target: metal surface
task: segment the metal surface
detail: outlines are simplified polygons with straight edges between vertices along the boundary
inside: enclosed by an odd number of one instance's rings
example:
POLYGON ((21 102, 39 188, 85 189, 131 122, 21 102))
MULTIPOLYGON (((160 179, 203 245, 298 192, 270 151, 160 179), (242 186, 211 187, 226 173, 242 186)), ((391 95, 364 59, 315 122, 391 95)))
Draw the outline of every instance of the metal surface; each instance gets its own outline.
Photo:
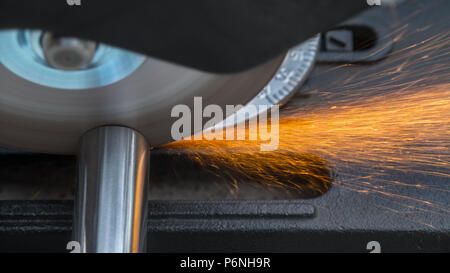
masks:
POLYGON ((327 37, 322 37, 321 51, 316 60, 317 63, 343 63, 347 64, 358 63, 368 63, 378 61, 386 57, 392 51, 394 43, 394 38, 390 33, 389 25, 386 21, 374 20, 367 20, 363 17, 356 17, 333 29, 326 34, 327 37), (334 48, 332 40, 330 44, 330 39, 334 39, 334 48))
POLYGON ((64 70, 79 70, 86 69, 91 63, 96 52, 97 46, 98 46, 96 42, 88 41, 76 38, 68 37, 55 37, 51 32, 45 32, 41 38, 41 42, 44 54, 48 63, 54 68, 64 70))
POLYGON ((74 219, 73 240, 80 243, 82 252, 117 252, 124 253, 145 251, 147 223, 148 173, 149 148, 144 136, 129 128, 108 126, 91 130, 82 137, 78 161, 78 190, 76 200, 74 219))
MULTIPOLYGON (((434 229, 408 222, 396 215, 385 215, 387 219, 383 219, 383 211, 370 206, 377 204, 373 199, 364 200, 363 196, 335 189, 331 196, 326 196, 314 202, 302 200, 216 201, 150 201, 148 209, 148 252, 163 253, 190 253, 201 252, 241 253, 252 252, 269 253, 332 252, 368 252, 366 246, 368 242, 375 240, 381 243, 383 252, 450 252, 450 238, 448 230, 434 229), (338 205, 331 208, 330 203, 338 205)), ((66 246, 70 239, 73 205, 71 201, 0 201, 0 252, 68 252, 66 246)))

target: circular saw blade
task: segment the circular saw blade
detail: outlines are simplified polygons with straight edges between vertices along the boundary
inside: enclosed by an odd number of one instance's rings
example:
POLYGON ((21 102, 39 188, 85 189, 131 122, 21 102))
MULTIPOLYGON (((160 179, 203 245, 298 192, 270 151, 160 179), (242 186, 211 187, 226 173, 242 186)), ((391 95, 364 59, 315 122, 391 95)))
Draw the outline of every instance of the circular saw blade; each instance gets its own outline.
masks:
MULTIPOLYGON (((56 70, 49 68, 39 71, 35 71, 36 75, 23 75, 11 71, 10 67, 15 67, 4 61, 0 67, 0 134, 0 145, 28 151, 56 154, 76 154, 79 138, 87 131, 96 127, 108 125, 118 125, 130 127, 142 133, 148 140, 150 144, 155 146, 173 141, 170 130, 176 118, 171 118, 171 112, 174 106, 182 104, 194 110, 194 97, 201 97, 204 105, 216 104, 225 109, 225 105, 235 105, 266 102, 270 97, 269 104, 282 104, 294 91, 296 86, 301 84, 311 69, 318 47, 318 38, 315 37, 285 54, 253 69, 235 74, 212 74, 150 58, 145 60, 131 73, 114 81, 105 81, 105 73, 111 73, 111 69, 89 71, 85 73, 75 72, 65 72, 66 78, 57 78, 56 70), (287 70, 291 71, 289 81, 281 79, 276 75, 285 74, 287 70), (93 83, 93 88, 84 88, 93 83), (46 80, 42 80, 50 75, 54 76, 46 80), (267 93, 270 86, 273 93, 267 93)), ((9 51, 0 49, 0 60, 7 60, 1 56, 9 51)), ((130 64, 136 67, 139 58, 130 64)), ((19 54, 14 59, 19 60, 19 68, 21 63, 19 54)), ((116 68, 112 71, 128 70, 116 68)), ((112 63, 116 66, 121 63, 112 63)))
POLYGON ((133 128, 145 135, 152 146, 173 141, 170 134, 172 125, 171 112, 174 105, 183 104, 193 108, 193 97, 203 97, 203 105, 216 104, 222 107, 248 102, 259 93, 276 72, 283 58, 279 57, 253 69, 236 74, 221 75, 208 73, 149 58, 130 75, 114 83, 101 87, 82 89, 67 89, 50 87, 32 82, 14 73, 4 66, 0 64, 0 129, 0 145, 28 151, 56 154, 75 154, 80 137, 87 131, 95 127, 107 125, 120 125, 133 128))

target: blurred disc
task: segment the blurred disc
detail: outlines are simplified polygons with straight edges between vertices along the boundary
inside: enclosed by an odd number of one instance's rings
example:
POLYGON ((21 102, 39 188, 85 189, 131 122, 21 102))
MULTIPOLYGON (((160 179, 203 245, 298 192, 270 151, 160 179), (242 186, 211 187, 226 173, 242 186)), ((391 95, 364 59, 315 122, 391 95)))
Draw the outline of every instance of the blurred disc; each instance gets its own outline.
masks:
POLYGON ((220 106, 244 104, 250 101, 262 90, 275 74, 283 60, 282 56, 250 70, 236 74, 212 74, 141 56, 136 54, 112 48, 113 54, 106 58, 94 57, 97 63, 85 71, 62 71, 51 68, 40 57, 39 51, 33 43, 32 32, 28 38, 25 31, 6 31, 0 34, 0 132, 0 145, 35 152, 58 154, 75 154, 79 139, 87 130, 104 125, 120 125, 134 128, 146 136, 151 145, 156 145, 171 142, 171 127, 174 121, 171 117, 171 111, 174 105, 184 104, 193 109, 193 97, 198 96, 203 97, 203 105, 216 104, 220 106))

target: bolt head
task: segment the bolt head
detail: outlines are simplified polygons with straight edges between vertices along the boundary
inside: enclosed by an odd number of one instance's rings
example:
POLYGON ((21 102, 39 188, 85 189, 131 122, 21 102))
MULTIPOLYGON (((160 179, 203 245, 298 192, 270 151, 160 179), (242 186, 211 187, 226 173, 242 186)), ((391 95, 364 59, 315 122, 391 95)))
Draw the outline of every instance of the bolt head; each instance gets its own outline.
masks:
POLYGON ((54 68, 62 70, 80 70, 87 69, 93 60, 97 47, 97 43, 76 38, 66 37, 57 37, 49 32, 42 34, 41 43, 44 55, 49 65, 54 68))

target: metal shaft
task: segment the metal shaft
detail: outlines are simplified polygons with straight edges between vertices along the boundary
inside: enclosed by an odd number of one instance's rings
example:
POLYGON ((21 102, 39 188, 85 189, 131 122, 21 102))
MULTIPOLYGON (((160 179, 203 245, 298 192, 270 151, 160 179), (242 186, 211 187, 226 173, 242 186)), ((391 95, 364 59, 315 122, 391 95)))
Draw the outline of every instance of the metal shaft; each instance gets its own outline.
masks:
POLYGON ((147 232, 146 225, 148 189, 147 184, 148 178, 149 148, 144 136, 129 128, 114 126, 108 126, 91 130, 82 137, 78 161, 78 190, 75 205, 75 211, 73 231, 73 239, 80 243, 81 252, 94 253, 129 253, 142 252, 146 250, 146 236, 147 232))

